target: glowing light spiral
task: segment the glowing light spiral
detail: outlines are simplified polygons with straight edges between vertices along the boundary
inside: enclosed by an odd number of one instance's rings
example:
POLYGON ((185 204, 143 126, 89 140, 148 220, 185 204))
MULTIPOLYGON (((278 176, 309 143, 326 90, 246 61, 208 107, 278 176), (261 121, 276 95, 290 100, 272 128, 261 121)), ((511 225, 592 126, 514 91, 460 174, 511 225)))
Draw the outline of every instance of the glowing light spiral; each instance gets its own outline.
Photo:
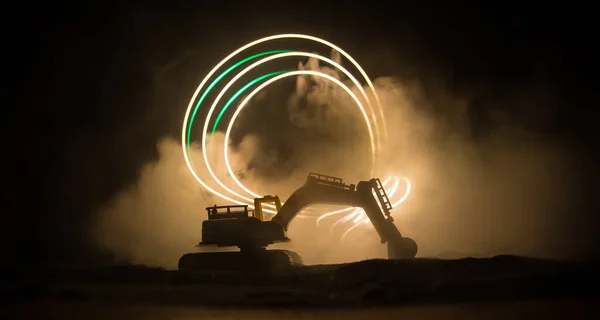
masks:
MULTIPOLYGON (((206 76, 197 88, 192 97, 185 114, 182 130, 182 147, 186 163, 195 180, 210 192, 229 202, 248 206, 254 209, 253 198, 262 196, 245 187, 234 173, 230 163, 228 153, 229 137, 235 121, 240 112, 256 94, 273 82, 290 76, 307 75, 322 78, 330 81, 345 91, 353 100, 359 108, 364 119, 369 136, 372 166, 371 175, 375 173, 378 165, 377 158, 384 150, 387 140, 387 132, 385 119, 378 95, 370 79, 358 63, 348 54, 340 48, 325 40, 313 36, 297 34, 282 34, 259 39, 244 45, 219 62, 206 76), (348 78, 359 91, 363 101, 347 86, 336 78, 318 71, 302 70, 295 71, 281 70, 265 74, 249 82, 231 96, 218 114, 212 128, 212 134, 216 131, 219 123, 226 110, 248 89, 264 80, 266 80, 251 92, 239 105, 235 111, 227 127, 223 144, 223 154, 227 171, 238 187, 245 191, 249 196, 239 194, 220 181, 214 172, 208 160, 206 141, 210 120, 220 101, 227 92, 241 77, 254 69, 271 61, 286 57, 305 57, 317 59, 334 67, 348 78), (376 110, 370 98, 359 81, 347 70, 338 63, 332 60, 317 54, 290 50, 274 50, 258 53, 241 60, 231 66, 217 76, 211 83, 206 86, 209 81, 224 64, 243 51, 264 42, 287 38, 303 39, 318 42, 338 52, 353 64, 360 73, 369 87, 377 106, 376 110), (190 152, 190 145, 192 128, 197 112, 209 93, 231 72, 245 63, 261 57, 265 57, 250 65, 237 74, 226 84, 213 101, 204 122, 201 141, 204 163, 213 180, 231 196, 229 196, 212 188, 200 178, 194 167, 190 152), (366 102, 367 109, 362 104, 366 102), (204 92, 200 94, 206 85, 204 92)), ((347 234, 357 227, 370 222, 362 209, 348 208, 324 213, 317 218, 317 226, 324 219, 345 213, 349 213, 332 224, 330 230, 341 224, 353 222, 352 226, 346 230, 342 236, 342 242, 347 234)), ((408 179, 400 177, 388 177, 382 183, 390 198, 394 196, 402 180, 406 182, 406 191, 400 199, 392 203, 394 207, 406 200, 411 189, 411 185, 408 179)), ((276 213, 274 206, 266 203, 264 211, 270 213, 276 213)))

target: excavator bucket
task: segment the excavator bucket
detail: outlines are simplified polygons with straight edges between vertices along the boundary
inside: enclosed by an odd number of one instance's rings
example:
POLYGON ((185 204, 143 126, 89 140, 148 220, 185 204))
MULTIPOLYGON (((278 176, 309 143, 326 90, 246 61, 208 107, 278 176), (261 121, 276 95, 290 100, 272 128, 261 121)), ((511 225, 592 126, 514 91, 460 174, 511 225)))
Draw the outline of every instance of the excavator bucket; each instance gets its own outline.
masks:
POLYGON ((389 259, 411 259, 415 257, 417 253, 418 247, 416 243, 413 239, 406 237, 402 237, 395 240, 387 241, 387 250, 389 259))

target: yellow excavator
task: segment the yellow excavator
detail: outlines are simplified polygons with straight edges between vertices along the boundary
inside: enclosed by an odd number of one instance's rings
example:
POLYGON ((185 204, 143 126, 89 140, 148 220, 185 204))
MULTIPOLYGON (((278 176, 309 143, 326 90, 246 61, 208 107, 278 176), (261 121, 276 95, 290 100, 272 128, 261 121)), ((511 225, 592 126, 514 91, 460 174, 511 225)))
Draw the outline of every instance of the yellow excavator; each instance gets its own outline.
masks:
POLYGON ((269 245, 280 242, 290 242, 286 233, 291 222, 297 214, 310 205, 324 204, 343 205, 362 208, 381 238, 381 244, 387 243, 388 259, 411 259, 417 255, 417 245, 411 238, 403 237, 393 222, 390 211, 392 206, 379 179, 375 178, 370 180, 348 185, 339 178, 310 172, 304 185, 295 191, 282 206, 278 196, 266 196, 254 199, 254 211, 249 211, 247 205, 235 205, 207 207, 208 217, 202 224, 202 242, 197 246, 230 247, 238 247, 239 251, 187 253, 180 258, 178 268, 184 270, 194 270, 269 271, 303 264, 301 257, 294 252, 286 250, 266 250, 269 245), (265 220, 262 208, 262 203, 274 203, 277 212, 271 220, 265 220))

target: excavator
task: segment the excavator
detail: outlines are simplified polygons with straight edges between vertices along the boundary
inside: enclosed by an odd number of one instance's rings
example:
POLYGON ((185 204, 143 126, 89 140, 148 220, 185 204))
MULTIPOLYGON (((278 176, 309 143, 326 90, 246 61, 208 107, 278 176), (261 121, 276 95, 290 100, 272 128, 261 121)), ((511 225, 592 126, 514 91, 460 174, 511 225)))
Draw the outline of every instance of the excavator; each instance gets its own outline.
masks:
POLYGON ((302 265, 302 259, 296 252, 285 250, 266 250, 269 245, 290 241, 286 233, 291 222, 297 214, 310 205, 324 204, 343 205, 362 208, 381 239, 382 244, 387 243, 388 259, 411 259, 417 255, 417 244, 411 238, 403 237, 393 222, 391 215, 392 206, 380 180, 376 178, 354 184, 346 184, 339 178, 310 172, 304 185, 292 193, 283 206, 278 196, 266 196, 254 199, 254 211, 249 211, 247 205, 235 205, 207 207, 208 217, 202 224, 202 241, 196 246, 203 247, 237 247, 240 251, 186 253, 180 259, 178 265, 180 270, 208 271, 212 270, 245 271, 273 271, 302 265), (263 203, 273 203, 277 212, 271 220, 266 220, 262 208, 263 203))

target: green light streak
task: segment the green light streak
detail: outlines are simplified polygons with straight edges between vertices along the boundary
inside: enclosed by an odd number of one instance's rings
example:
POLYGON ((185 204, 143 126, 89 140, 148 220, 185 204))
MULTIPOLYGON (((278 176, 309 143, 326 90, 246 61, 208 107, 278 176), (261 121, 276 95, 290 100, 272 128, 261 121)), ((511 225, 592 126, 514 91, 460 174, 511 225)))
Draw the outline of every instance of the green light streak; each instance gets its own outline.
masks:
MULTIPOLYGON (((195 118, 200 106, 208 94, 216 85, 222 79, 233 70, 246 62, 259 57, 271 54, 274 54, 286 52, 292 52, 292 50, 273 50, 259 53, 246 58, 238 62, 230 67, 218 76, 206 89, 196 104, 190 118, 186 140, 186 143, 189 153, 191 136, 192 127, 195 118)), ((191 154, 190 156, 189 156, 191 161, 191 154)))
POLYGON ((222 117, 231 104, 242 94, 249 88, 255 84, 269 77, 289 72, 289 70, 281 70, 283 71, 278 71, 266 74, 254 79, 236 92, 227 102, 223 108, 220 112, 216 119, 212 129, 212 134, 214 134, 217 128, 219 122, 222 117))

